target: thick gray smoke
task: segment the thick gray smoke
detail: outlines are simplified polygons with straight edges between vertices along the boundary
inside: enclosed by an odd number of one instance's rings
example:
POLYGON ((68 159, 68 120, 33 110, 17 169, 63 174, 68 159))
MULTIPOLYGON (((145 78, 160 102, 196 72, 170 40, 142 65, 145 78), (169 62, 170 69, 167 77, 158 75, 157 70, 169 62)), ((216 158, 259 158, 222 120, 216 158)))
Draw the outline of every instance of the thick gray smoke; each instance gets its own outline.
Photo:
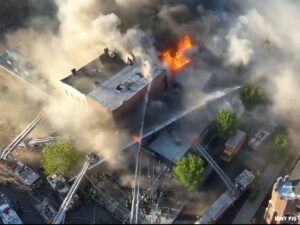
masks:
MULTIPOLYGON (((43 80, 56 86, 59 80, 69 74, 70 69, 81 67, 98 56, 106 46, 121 53, 125 60, 132 52, 141 64, 145 74, 150 76, 153 65, 157 64, 159 53, 175 46, 179 38, 186 34, 190 35, 195 46, 192 51, 187 53, 192 60, 191 64, 177 80, 185 90, 194 90, 188 94, 200 99, 210 80, 214 81, 212 88, 234 86, 241 83, 240 68, 246 68, 246 80, 264 82, 273 101, 273 111, 280 115, 289 115, 292 124, 296 124, 300 109, 294 104, 299 91, 299 79, 297 74, 300 31, 297 28, 299 3, 295 1, 247 1, 239 2, 231 1, 226 5, 226 12, 222 10, 225 6, 220 3, 214 6, 223 5, 221 10, 209 10, 195 1, 177 1, 115 0, 107 1, 85 0, 55 0, 54 15, 30 19, 28 26, 6 35, 7 45, 18 57, 21 62, 25 59, 34 67, 33 73, 43 78, 43 80)), ((82 148, 89 150, 97 150, 113 161, 119 155, 115 131, 115 126, 110 114, 98 116, 92 110, 84 109, 74 103, 67 103, 63 100, 48 100, 45 109, 51 119, 53 127, 67 132, 81 143, 89 143, 82 148), (83 132, 77 133, 78 129, 83 132)), ((43 4, 37 6, 37 8, 44 8, 43 4)), ((209 8, 214 9, 213 2, 209 8)), ((292 130, 299 130, 296 126, 292 130)))
MULTIPOLYGON (((141 64, 144 75, 151 76, 152 65, 157 64, 157 54, 151 39, 151 36, 137 27, 133 27, 126 29, 122 29, 122 21, 117 15, 111 12, 104 14, 105 8, 98 1, 92 0, 84 1, 76 0, 60 1, 60 0, 55 1, 57 8, 56 20, 52 20, 47 17, 31 19, 29 28, 23 28, 8 34, 6 39, 8 48, 11 49, 16 57, 22 65, 30 64, 33 68, 31 72, 41 79, 45 81, 45 86, 49 83, 54 87, 59 87, 59 80, 69 75, 70 68, 79 68, 95 58, 102 53, 105 47, 118 51, 125 60, 129 55, 134 54, 137 61, 141 64), (37 22, 40 18, 42 23, 37 22), (49 29, 42 28, 47 26, 49 29)), ((51 126, 56 130, 69 135, 77 143, 79 148, 98 152, 111 162, 120 162, 117 160, 122 158, 118 150, 119 149, 116 130, 111 115, 103 113, 100 115, 92 110, 85 108, 78 104, 69 102, 56 96, 56 99, 45 99, 46 104, 43 109, 46 113, 51 122, 51 126)), ((11 108, 17 108, 12 105, 19 103, 15 102, 11 102, 11 108)), ((126 4, 121 4, 120 8, 127 8, 126 4)), ((145 6, 141 3, 136 5, 141 7, 145 6)), ((42 3, 39 8, 44 6, 42 3)))
MULTIPOLYGON (((197 37, 204 36, 211 31, 213 17, 206 15, 203 20, 197 18, 197 14, 203 13, 200 7, 194 16, 185 5, 167 5, 159 1, 144 1, 132 0, 128 1, 64 0, 55 0, 56 8, 53 9, 55 16, 34 17, 29 21, 27 26, 6 35, 7 47, 12 50, 22 66, 29 63, 32 67, 31 74, 35 74, 45 87, 50 83, 52 87, 58 87, 60 79, 69 75, 71 69, 81 67, 101 54, 105 47, 118 51, 125 60, 132 53, 142 66, 145 75, 150 76, 153 65, 158 64, 158 46, 165 48, 172 46, 170 41, 196 30, 203 29, 198 35, 193 35, 199 44, 197 37), (169 33, 166 37, 162 35, 165 29, 169 33)), ((47 99, 44 109, 50 119, 53 128, 68 134, 84 146, 79 146, 88 151, 98 151, 112 162, 116 162, 119 157, 118 144, 114 123, 110 114, 100 116, 89 109, 84 109, 78 104, 68 103, 63 99, 47 99)), ((46 5, 32 1, 37 9, 44 9, 46 5)), ((199 74, 196 67, 192 72, 199 74)))
POLYGON ((241 66, 245 66, 250 70, 249 74, 248 81, 253 82, 261 82, 267 88, 269 96, 272 98, 273 104, 272 112, 276 115, 289 122, 289 127, 290 135, 295 143, 299 144, 299 116, 300 110, 299 106, 295 104, 300 93, 299 59, 300 41, 300 31, 298 28, 300 2, 291 0, 285 1, 274 0, 276 1, 245 1, 241 2, 244 13, 234 18, 225 38, 220 40, 223 44, 219 43, 225 51, 217 53, 224 58, 227 65, 234 67, 241 66))

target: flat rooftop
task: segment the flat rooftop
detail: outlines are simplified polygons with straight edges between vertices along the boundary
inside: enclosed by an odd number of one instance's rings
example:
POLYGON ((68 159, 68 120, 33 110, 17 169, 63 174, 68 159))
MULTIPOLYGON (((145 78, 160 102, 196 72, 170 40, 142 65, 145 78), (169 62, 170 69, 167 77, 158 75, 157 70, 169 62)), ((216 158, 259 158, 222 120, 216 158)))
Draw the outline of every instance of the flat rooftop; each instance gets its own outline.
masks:
MULTIPOLYGON (((110 110, 116 109, 142 89, 149 84, 149 79, 145 77, 142 71, 141 66, 135 63, 131 65, 127 64, 116 54, 112 57, 110 54, 105 53, 77 71, 60 81, 74 88, 102 105, 110 110)), ((152 78, 156 77, 162 73, 162 68, 158 67, 153 70, 152 78)))
MULTIPOLYGON (((108 80, 106 81, 100 86, 91 91, 88 95, 91 98, 100 103, 108 109, 113 110, 121 106, 124 102, 128 100, 145 87, 150 83, 149 79, 144 77, 141 72, 141 67, 136 65, 131 66, 127 66, 108 80)), ((160 68, 156 68, 152 75, 154 79, 156 77, 163 72, 160 68)))
POLYGON ((161 131, 160 135, 148 146, 149 149, 155 152, 174 163, 188 152, 192 145, 190 138, 190 136, 199 136, 212 121, 209 117, 207 109, 201 109, 197 111, 198 115, 195 121, 193 116, 193 124, 191 124, 191 120, 187 117, 191 116, 189 115, 178 120, 174 123, 168 127, 161 131))
POLYGON ((84 94, 87 94, 94 90, 97 85, 101 85, 102 83, 127 66, 127 64, 116 54, 113 58, 108 54, 103 54, 99 57, 98 57, 86 65, 76 71, 74 76, 73 73, 60 81, 71 86, 84 94))
POLYGON ((172 162, 176 163, 178 159, 185 155, 191 147, 192 145, 190 138, 191 135, 199 137, 199 135, 201 136, 205 130, 214 120, 215 116, 220 109, 226 108, 233 109, 237 112, 240 112, 239 108, 242 103, 240 101, 238 97, 236 98, 229 95, 226 95, 221 98, 213 100, 213 101, 203 105, 191 112, 186 115, 181 117, 175 116, 169 113, 167 115, 174 118, 174 121, 171 126, 167 127, 161 131, 159 136, 153 141, 149 144, 148 148, 172 162), (235 102, 238 101, 239 103, 235 102))

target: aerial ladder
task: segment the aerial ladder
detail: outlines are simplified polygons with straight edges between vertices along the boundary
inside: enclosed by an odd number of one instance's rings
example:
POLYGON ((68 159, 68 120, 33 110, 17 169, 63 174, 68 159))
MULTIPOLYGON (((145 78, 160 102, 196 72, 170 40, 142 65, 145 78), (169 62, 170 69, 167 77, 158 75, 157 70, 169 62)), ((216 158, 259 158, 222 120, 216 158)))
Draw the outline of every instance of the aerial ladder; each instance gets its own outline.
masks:
POLYGON ((212 167, 222 180, 232 195, 235 195, 237 191, 237 190, 234 184, 231 180, 225 173, 221 168, 210 155, 200 143, 199 143, 197 139, 193 139, 193 144, 202 156, 212 167))
POLYGON ((26 145, 27 145, 32 148, 36 147, 37 146, 43 146, 56 142, 61 137, 56 137, 51 136, 47 137, 44 137, 40 138, 30 139, 26 141, 26 145))
MULTIPOLYGON (((173 116, 172 116, 167 120, 157 126, 153 129, 149 131, 145 131, 141 137, 139 139, 143 139, 155 133, 178 120, 202 107, 209 101, 213 101, 215 99, 220 99, 230 94, 233 94, 239 91, 242 88, 239 86, 231 89, 226 89, 225 88, 224 93, 220 92, 218 94, 220 95, 216 98, 207 98, 207 100, 203 102, 200 101, 186 109, 173 116)), ((136 141, 132 140, 128 143, 123 145, 121 150, 123 151, 136 143, 136 141)), ((104 159, 95 164, 89 169, 93 169, 93 168, 98 166, 105 161, 104 159)), ((70 181, 75 179, 75 177, 73 177, 70 181)))
POLYGON ((141 170, 142 164, 141 166, 142 160, 141 161, 142 154, 143 153, 139 152, 138 153, 136 156, 136 160, 135 177, 135 185, 134 185, 132 201, 131 206, 130 220, 130 224, 138 224, 139 216, 140 195, 140 182, 141 170))
POLYGON ((41 113, 23 130, 5 149, 2 150, 0 158, 4 160, 8 159, 7 158, 17 147, 29 134, 38 124, 42 119, 45 116, 43 115, 45 114, 41 113))
POLYGON ((200 144, 196 138, 192 143, 202 156, 213 168, 224 182, 228 189, 228 190, 221 195, 208 209, 201 217, 200 219, 195 222, 195 224, 212 224, 216 222, 229 208, 235 201, 241 197, 244 192, 248 189, 255 178, 255 176, 252 172, 248 170, 244 170, 240 175, 236 177, 233 183, 220 167, 218 165, 201 144, 200 144))
POLYGON ((91 165, 93 165, 99 161, 99 160, 98 156, 94 153, 91 153, 86 156, 86 160, 81 170, 77 176, 67 195, 64 200, 61 206, 56 215, 53 219, 52 224, 59 224, 63 223, 65 216, 73 197, 78 189, 81 182, 86 173, 91 165))

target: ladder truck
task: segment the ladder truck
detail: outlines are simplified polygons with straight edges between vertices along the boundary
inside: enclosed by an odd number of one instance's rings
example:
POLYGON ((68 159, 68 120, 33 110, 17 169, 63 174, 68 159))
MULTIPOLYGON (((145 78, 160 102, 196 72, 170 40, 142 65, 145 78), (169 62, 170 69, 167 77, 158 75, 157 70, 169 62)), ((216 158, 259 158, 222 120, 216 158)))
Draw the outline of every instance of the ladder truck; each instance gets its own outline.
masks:
POLYGON ((71 202, 73 197, 78 189, 81 182, 86 173, 90 167, 99 161, 99 157, 94 153, 91 153, 86 156, 86 160, 81 170, 77 176, 74 182, 64 200, 61 206, 56 215, 53 219, 52 224, 59 224, 63 223, 65 216, 66 213, 69 208, 71 202))
POLYGON ((199 220, 194 224, 212 224, 216 222, 236 200, 238 200, 242 195, 248 189, 255 178, 254 174, 251 171, 245 170, 236 178, 233 183, 230 179, 214 160, 200 143, 196 139, 192 141, 194 146, 202 156, 213 168, 227 186, 228 190, 224 193, 216 200, 199 220))
POLYGON ((45 116, 43 115, 45 114, 41 113, 23 130, 5 149, 2 150, 0 157, 3 160, 7 160, 8 157, 17 147, 29 134, 38 124, 42 119, 45 116))

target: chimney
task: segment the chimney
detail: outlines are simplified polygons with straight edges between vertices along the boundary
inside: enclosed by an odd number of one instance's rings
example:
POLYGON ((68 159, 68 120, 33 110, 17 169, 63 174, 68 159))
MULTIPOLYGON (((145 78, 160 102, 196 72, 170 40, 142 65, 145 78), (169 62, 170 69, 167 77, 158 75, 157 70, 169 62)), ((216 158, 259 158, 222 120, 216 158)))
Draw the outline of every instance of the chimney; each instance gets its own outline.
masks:
POLYGON ((109 54, 109 50, 110 49, 106 48, 104 50, 105 55, 108 55, 109 54))
POLYGON ((74 67, 71 71, 73 76, 75 76, 77 71, 76 70, 74 67))
POLYGON ((127 63, 131 66, 133 65, 133 61, 129 56, 127 59, 127 63))
POLYGON ((95 88, 99 87, 100 86, 100 82, 98 81, 94 81, 94 84, 95 88))

